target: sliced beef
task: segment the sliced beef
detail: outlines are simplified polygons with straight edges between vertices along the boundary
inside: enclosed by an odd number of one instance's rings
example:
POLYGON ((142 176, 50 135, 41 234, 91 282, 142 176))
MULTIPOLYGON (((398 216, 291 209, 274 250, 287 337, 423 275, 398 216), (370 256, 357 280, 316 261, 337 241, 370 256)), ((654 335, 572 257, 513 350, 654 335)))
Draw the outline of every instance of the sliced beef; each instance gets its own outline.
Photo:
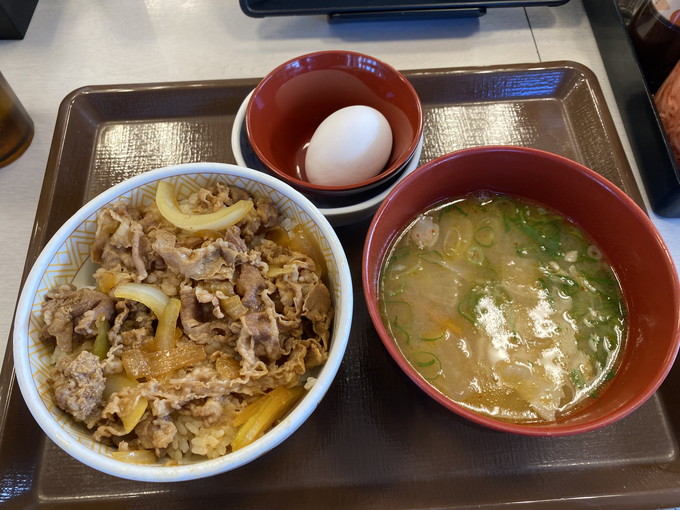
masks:
MULTIPOLYGON (((255 356, 260 357, 265 357, 271 360, 277 360, 281 355, 281 346, 279 338, 279 333, 274 310, 270 308, 265 311, 259 312, 252 312, 242 315, 241 320, 245 332, 252 337, 253 341, 251 345, 255 356)), ((245 347, 241 346, 241 350, 245 347)))
POLYGON ((156 418, 151 416, 142 421, 136 426, 134 431, 138 438, 139 446, 144 449, 150 449, 159 450, 167 448, 171 443, 177 433, 177 428, 170 416, 165 416, 156 418))
POLYGON ((250 195, 245 191, 235 187, 227 186, 218 182, 215 186, 209 189, 201 189, 196 192, 195 199, 192 203, 194 212, 199 213, 209 213, 234 204, 241 200, 251 200, 250 195))
POLYGON ((180 288, 180 299, 181 303, 180 316, 180 320, 184 331, 190 339, 197 343, 205 344, 214 341, 224 341, 231 337, 232 335, 229 323, 226 319, 217 317, 213 312, 214 306, 210 303, 201 303, 196 296, 196 289, 190 285, 186 284, 180 288))
POLYGON ((119 345, 134 348, 139 348, 152 339, 155 333, 155 315, 142 304, 135 301, 127 300, 118 301, 115 306, 116 314, 109 332, 109 341, 112 346, 119 345))
POLYGON ((235 287, 236 292, 241 296, 242 304, 253 311, 257 311, 263 308, 262 298, 261 293, 267 289, 273 290, 273 286, 270 288, 271 283, 266 280, 261 274, 259 269, 253 265, 245 263, 240 266, 240 272, 236 278, 235 287))
POLYGON ((94 242, 90 251, 92 260, 107 269, 124 268, 136 276, 137 281, 143 280, 147 275, 148 269, 153 259, 150 243, 142 226, 139 222, 139 213, 135 211, 130 211, 127 205, 119 204, 100 214, 97 221, 97 230, 94 242))
POLYGON ((75 358, 64 357, 58 364, 52 375, 53 387, 55 400, 59 408, 74 416, 79 421, 84 422, 91 428, 98 419, 102 406, 102 398, 105 382, 101 363, 98 357, 88 351, 83 351, 75 358))
POLYGON ((72 352, 74 333, 84 337, 93 335, 97 332, 95 323, 101 316, 108 320, 113 316, 114 310, 113 300, 105 294, 88 288, 78 289, 69 283, 60 286, 54 291, 47 294, 42 309, 45 326, 43 333, 43 338, 54 338, 58 347, 66 353, 72 352))
POLYGON ((157 228, 171 229, 172 225, 167 222, 160 213, 154 201, 145 206, 141 210, 141 217, 138 221, 144 231, 148 233, 157 228))
POLYGON ((254 207, 242 221, 238 225, 241 230, 241 235, 246 242, 251 242, 257 235, 274 226, 278 223, 278 211, 268 198, 261 197, 254 200, 254 207))
POLYGON ((329 289, 319 280, 311 289, 306 296, 303 305, 303 316, 315 323, 326 321, 331 310, 331 299, 329 289))
POLYGON ((198 402, 189 406, 192 416, 202 419, 206 425, 211 426, 216 424, 224 420, 226 415, 232 415, 234 411, 233 406, 229 406, 229 410, 228 412, 218 398, 213 397, 209 397, 202 403, 198 402))
POLYGON ((258 379, 264 376, 268 373, 268 368, 266 363, 254 354, 256 350, 254 339, 244 327, 241 332, 237 340, 236 349, 241 358, 241 367, 240 374, 248 380, 253 380, 258 379))
POLYGON ((96 430, 94 432, 93 436, 95 440, 104 443, 108 443, 110 438, 115 438, 127 435, 127 433, 121 421, 115 421, 109 420, 97 426, 96 430))
POLYGON ((241 355, 257 372, 261 372, 261 368, 256 359, 262 357, 269 360, 277 360, 281 355, 281 345, 279 331, 277 323, 278 315, 275 304, 269 296, 277 289, 272 283, 264 278, 256 266, 249 264, 242 264, 235 285, 235 290, 241 297, 241 303, 250 310, 240 318, 243 328, 237 342, 237 350, 241 355))
POLYGON ((328 359, 328 350, 324 343, 316 339, 307 339, 307 350, 305 354, 305 359, 304 364, 307 369, 310 369, 322 365, 328 359))
POLYGON ((261 224, 261 228, 271 228, 277 225, 278 221, 278 212, 275 206, 267 199, 257 199, 255 205, 255 209, 260 220, 261 224))
POLYGON ((200 401, 204 399, 221 397, 230 394, 233 387, 238 383, 234 380, 228 381, 220 378, 213 366, 205 364, 167 380, 163 381, 152 380, 141 384, 137 387, 141 393, 149 402, 152 414, 157 417, 166 416, 182 408, 191 402, 200 401))
POLYGON ((240 229, 236 226, 232 226, 224 232, 222 239, 233 246, 236 251, 244 253, 248 251, 248 247, 246 243, 242 237, 240 229))
POLYGON ((236 261, 243 252, 242 245, 236 245, 225 239, 217 239, 211 242, 205 242, 200 248, 192 249, 177 245, 177 238, 174 233, 164 230, 156 230, 152 236, 153 240, 152 244, 153 248, 162 258, 169 268, 185 277, 197 280, 201 280, 213 278, 229 279, 233 274, 236 261))

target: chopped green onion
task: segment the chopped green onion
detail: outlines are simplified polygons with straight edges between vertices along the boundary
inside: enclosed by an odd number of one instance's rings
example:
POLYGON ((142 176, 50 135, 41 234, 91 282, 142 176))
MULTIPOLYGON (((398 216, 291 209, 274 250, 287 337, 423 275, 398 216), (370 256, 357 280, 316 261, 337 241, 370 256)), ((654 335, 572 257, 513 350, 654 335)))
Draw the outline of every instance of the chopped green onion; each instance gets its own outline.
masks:
POLYGON ((444 338, 447 332, 444 330, 438 335, 434 334, 434 336, 428 335, 422 335, 421 334, 420 339, 427 342, 433 342, 441 339, 444 338))
MULTIPOLYGON (((405 328, 398 322, 398 318, 396 317, 395 316, 393 323, 396 330, 396 331, 404 336, 406 345, 409 345, 410 343, 411 338, 409 333, 406 328, 405 328)), ((393 335, 396 337, 395 331, 392 331, 393 335)))
POLYGON ((518 229, 537 244, 544 252, 552 257, 558 256, 560 252, 560 242, 549 238, 525 223, 518 224, 518 229))
POLYGON ((451 204, 447 209, 450 211, 454 211, 464 216, 468 216, 468 213, 456 204, 451 204))
POLYGON ((407 256, 411 253, 411 249, 410 246, 401 246, 393 251, 390 258, 390 262, 393 262, 407 256))
POLYGON ((395 319, 402 319, 400 323, 410 325, 413 321, 414 315, 412 306, 408 301, 395 300, 385 301, 386 315, 395 317, 395 319))
POLYGON ((416 369, 423 377, 429 381, 433 380, 440 376, 442 372, 441 362, 437 356, 430 352, 421 351, 413 353, 410 357, 410 361, 416 369))
POLYGON ((477 231, 474 235, 475 242, 481 246, 486 247, 491 247, 494 243, 494 232, 491 226, 483 226, 477 230, 477 231))
POLYGON ((478 318, 476 309, 482 296, 483 295, 473 288, 464 298, 459 301, 458 306, 458 313, 476 327, 478 318))
POLYGON ((467 212, 456 204, 449 204, 449 205, 441 209, 437 218, 439 221, 446 213, 455 213, 459 214, 463 216, 468 216, 467 212))
POLYGON ((439 264, 443 261, 443 257, 439 251, 432 250, 421 254, 420 253, 419 257, 426 262, 435 264, 439 264))
POLYGON ((399 295, 403 293, 406 287, 406 281, 402 280, 400 285, 397 289, 387 292, 387 293, 390 297, 394 297, 399 295))
POLYGON ((585 387, 586 382, 582 372, 578 369, 573 369, 570 374, 571 378, 572 381, 577 388, 581 389, 585 387))

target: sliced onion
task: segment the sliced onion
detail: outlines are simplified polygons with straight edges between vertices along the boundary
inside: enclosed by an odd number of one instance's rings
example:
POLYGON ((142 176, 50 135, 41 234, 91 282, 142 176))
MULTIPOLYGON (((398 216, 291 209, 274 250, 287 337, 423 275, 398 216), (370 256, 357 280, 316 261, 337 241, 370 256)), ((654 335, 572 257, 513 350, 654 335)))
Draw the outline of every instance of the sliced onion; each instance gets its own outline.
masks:
POLYGON ((237 295, 233 295, 226 298, 219 299, 221 310, 231 318, 229 319, 236 320, 243 315, 248 312, 248 309, 243 305, 239 296, 237 295))
POLYGON ((139 349, 130 349, 123 352, 121 359, 126 374, 131 378, 137 379, 142 378, 157 378, 173 372, 178 369, 193 365, 205 359, 207 355, 203 346, 195 344, 190 343, 165 351, 144 352, 139 349))
POLYGON ((135 387, 139 384, 137 380, 130 378, 125 374, 121 373, 122 374, 111 374, 106 377, 103 398, 106 402, 115 393, 117 393, 129 387, 135 387))
POLYGON ((156 204, 162 216, 168 221, 179 228, 192 231, 207 230, 223 230, 237 223, 243 219, 253 207, 252 201, 248 200, 242 200, 230 206, 212 213, 202 214, 188 214, 181 211, 171 186, 167 181, 159 182, 156 194, 156 204))
POLYGON ((150 308, 157 318, 160 318, 170 298, 166 295, 157 287, 153 285, 140 283, 124 283, 118 285, 114 290, 114 297, 121 299, 130 299, 141 303, 150 308))
POLYGON ((265 395, 262 403, 256 404, 256 401, 248 406, 256 405, 255 413, 248 417, 239 429, 231 442, 232 450, 235 451, 248 445, 260 437, 282 417, 302 396, 305 392, 304 388, 300 387, 287 388, 283 386, 279 386, 265 395))
POLYGON ((152 464, 156 462, 157 458, 152 450, 133 450, 129 451, 116 451, 111 454, 114 459, 124 462, 138 464, 152 464))
MULTIPOLYGON (((138 381, 129 377, 125 374, 111 374, 106 378, 103 398, 107 401, 114 393, 118 393, 126 388, 133 388, 139 385, 138 381)), ((146 398, 139 396, 133 408, 127 414, 123 415, 118 412, 124 427, 125 433, 130 433, 141 420, 148 406, 148 402, 146 398)))
POLYGON ((137 425, 141 420, 144 415, 148 406, 148 402, 146 398, 140 396, 137 401, 134 407, 128 414, 120 416, 122 422, 126 433, 130 433, 137 425))
POLYGON ((160 351, 170 350, 175 347, 177 322, 181 307, 181 303, 179 299, 175 298, 170 298, 162 313, 158 318, 159 320, 151 350, 160 351))
POLYGON ((307 255, 315 262, 317 271, 321 279, 327 272, 326 262, 322 252, 312 234, 303 226, 299 224, 291 228, 288 233, 289 237, 288 247, 292 250, 307 255))

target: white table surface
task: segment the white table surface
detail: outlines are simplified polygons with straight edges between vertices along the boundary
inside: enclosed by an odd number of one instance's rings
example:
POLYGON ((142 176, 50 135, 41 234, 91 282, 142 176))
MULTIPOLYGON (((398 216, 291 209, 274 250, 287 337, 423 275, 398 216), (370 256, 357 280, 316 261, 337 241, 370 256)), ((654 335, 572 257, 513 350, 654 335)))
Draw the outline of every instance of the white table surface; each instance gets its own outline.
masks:
MULTIPOLYGON (((10 343, 9 334, 59 104, 69 91, 87 85, 221 79, 258 77, 294 56, 321 49, 346 49, 366 53, 383 60, 401 70, 571 60, 587 65, 598 76, 634 171, 638 174, 588 20, 580 0, 556 7, 506 8, 490 9, 482 18, 329 24, 324 16, 250 18, 243 14, 235 0, 40 0, 24 40, 0 41, 0 69, 35 122, 35 138, 26 153, 18 160, 0 170, 0 239, 3 247, 0 259, 0 281, 4 282, 0 298, 0 357, 10 343)), ((676 258, 680 260, 680 220, 654 219, 676 258)))

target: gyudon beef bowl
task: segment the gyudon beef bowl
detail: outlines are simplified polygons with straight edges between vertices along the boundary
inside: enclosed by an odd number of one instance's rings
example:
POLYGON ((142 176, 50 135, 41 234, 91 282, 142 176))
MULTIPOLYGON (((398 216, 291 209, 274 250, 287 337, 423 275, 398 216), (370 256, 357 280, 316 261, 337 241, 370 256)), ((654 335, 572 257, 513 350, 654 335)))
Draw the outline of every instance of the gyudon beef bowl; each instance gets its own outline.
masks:
POLYGON ((384 345, 399 366, 425 393, 447 408, 476 423, 501 431, 544 436, 575 434, 606 426, 632 412, 649 398, 660 385, 674 362, 680 339, 680 298, 677 272, 663 240, 646 214, 620 189, 595 172, 575 162, 544 151, 518 147, 478 147, 447 154, 422 166, 395 187, 374 217, 368 231, 363 257, 363 288, 371 318, 384 345))
POLYGON ((62 227, 44 249, 25 282, 15 319, 14 354, 18 383, 28 407, 47 435, 69 454, 95 469, 124 478, 151 481, 174 481, 203 477, 233 469, 269 451, 293 433, 311 414, 328 389, 338 369, 348 339, 352 310, 352 286, 344 251, 328 222, 309 201, 285 184, 262 173, 231 165, 203 163, 169 167, 146 173, 115 186, 85 205, 62 227))

